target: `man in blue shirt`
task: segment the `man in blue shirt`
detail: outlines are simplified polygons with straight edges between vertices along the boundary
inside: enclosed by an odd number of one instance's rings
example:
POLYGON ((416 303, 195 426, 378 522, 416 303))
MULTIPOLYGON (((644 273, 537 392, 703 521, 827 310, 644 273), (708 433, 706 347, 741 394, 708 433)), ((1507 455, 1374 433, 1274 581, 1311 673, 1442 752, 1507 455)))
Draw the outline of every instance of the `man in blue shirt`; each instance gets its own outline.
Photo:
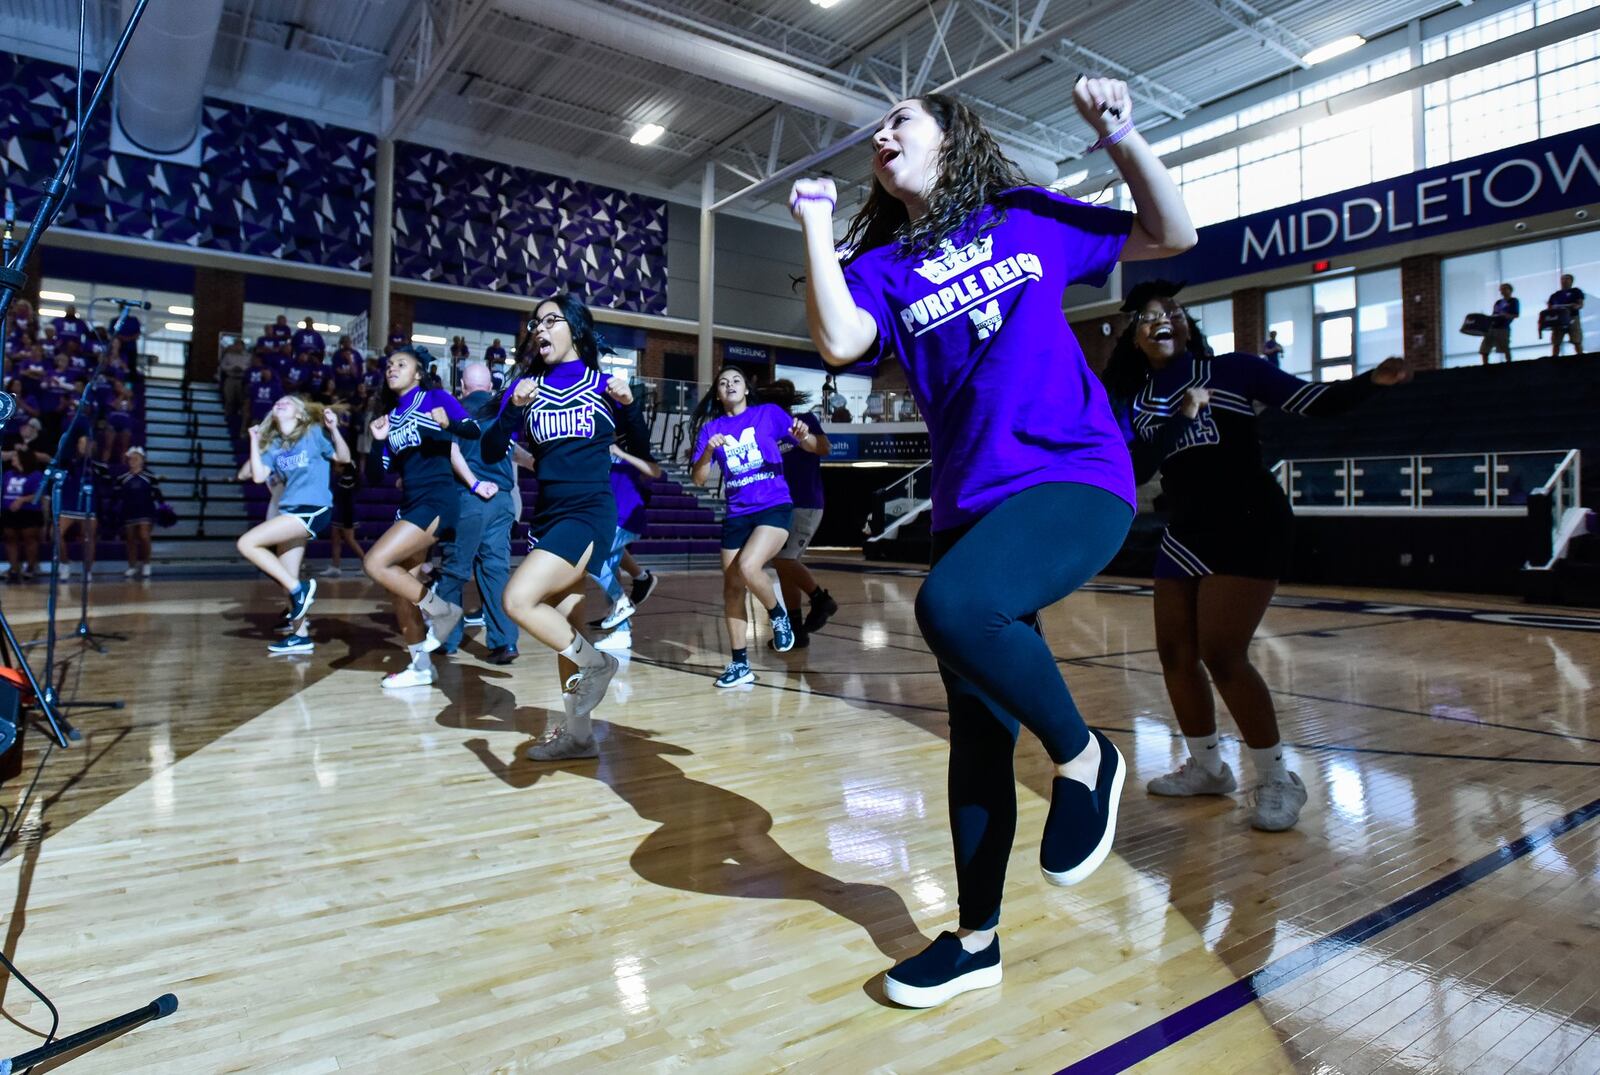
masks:
POLYGON ((81 348, 89 337, 89 327, 85 321, 78 317, 75 304, 68 304, 62 317, 54 318, 53 325, 58 340, 63 342, 69 339, 74 340, 81 348))
POLYGON ((1513 297, 1513 286, 1503 282, 1499 289, 1501 297, 1494 303, 1491 316, 1491 325, 1480 345, 1481 364, 1489 364, 1491 351, 1497 350, 1503 353, 1507 362, 1511 361, 1510 339, 1511 325, 1520 315, 1520 301, 1513 297))
POLYGON ((1574 286, 1574 277, 1570 274, 1563 274, 1560 278, 1561 289, 1551 295, 1547 303, 1547 309, 1555 314, 1554 322, 1551 326, 1552 336, 1552 357, 1560 357, 1563 338, 1572 340, 1575 355, 1581 355, 1583 351, 1582 340, 1582 310, 1585 296, 1582 290, 1574 286))
MULTIPOLYGON (((519 628, 504 611, 502 596, 509 578, 511 534, 516 514, 512 492, 517 478, 505 434, 499 430, 476 441, 460 440, 459 453, 473 480, 460 485, 461 506, 454 539, 446 544, 437 593, 459 604, 468 578, 476 578, 482 603, 489 663, 509 665, 518 655, 519 628)), ((491 387, 490 371, 483 363, 469 362, 463 370, 460 400, 469 413, 487 423, 498 413, 499 401, 491 387)), ((454 652, 460 645, 464 626, 459 622, 447 637, 440 639, 445 652, 454 652)))
POLYGON ((1269 330, 1268 338, 1263 348, 1263 357, 1276 368, 1281 368, 1283 348, 1277 337, 1277 330, 1269 330))

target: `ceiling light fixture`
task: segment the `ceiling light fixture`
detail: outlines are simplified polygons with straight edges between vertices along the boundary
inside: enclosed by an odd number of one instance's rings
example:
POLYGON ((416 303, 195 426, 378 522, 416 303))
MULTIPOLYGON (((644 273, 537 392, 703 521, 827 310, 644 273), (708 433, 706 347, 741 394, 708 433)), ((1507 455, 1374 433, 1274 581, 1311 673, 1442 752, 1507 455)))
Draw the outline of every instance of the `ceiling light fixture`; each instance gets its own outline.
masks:
POLYGON ((38 294, 41 299, 70 303, 75 302, 75 296, 71 293, 56 291, 41 290, 38 294))
POLYGON ((839 2, 839 0, 809 0, 813 5, 825 9, 829 9, 839 2))
POLYGON ((1366 43, 1365 39, 1359 35, 1352 34, 1341 38, 1312 50, 1304 55, 1301 59, 1309 66, 1314 66, 1360 47, 1366 43))
POLYGON ((630 140, 634 145, 646 146, 654 143, 665 133, 665 129, 660 124, 648 123, 641 127, 631 136, 630 140))

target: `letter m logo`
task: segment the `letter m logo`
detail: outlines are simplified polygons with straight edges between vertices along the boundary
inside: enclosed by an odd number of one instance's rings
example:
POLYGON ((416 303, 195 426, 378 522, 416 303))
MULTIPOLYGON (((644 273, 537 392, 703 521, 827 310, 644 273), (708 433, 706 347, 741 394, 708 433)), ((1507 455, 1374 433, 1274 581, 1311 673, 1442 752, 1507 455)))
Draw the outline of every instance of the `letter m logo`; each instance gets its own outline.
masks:
POLYGON ((968 314, 974 326, 979 340, 983 340, 988 338, 1002 326, 1003 320, 999 307, 999 300, 991 300, 985 307, 969 309, 968 314))

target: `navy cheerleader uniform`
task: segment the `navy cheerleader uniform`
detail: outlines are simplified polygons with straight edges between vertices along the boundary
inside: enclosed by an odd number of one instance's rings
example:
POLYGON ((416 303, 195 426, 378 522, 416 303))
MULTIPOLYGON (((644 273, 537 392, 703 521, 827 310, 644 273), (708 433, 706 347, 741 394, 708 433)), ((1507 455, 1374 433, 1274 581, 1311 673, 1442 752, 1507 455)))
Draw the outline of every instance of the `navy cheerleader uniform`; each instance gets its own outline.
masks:
POLYGON ((536 379, 536 395, 525 409, 510 403, 516 382, 506 391, 499 421, 507 432, 512 424, 522 425, 528 449, 535 458, 538 492, 531 529, 537 549, 554 553, 575 567, 592 547, 586 570, 598 577, 610 552, 617 524, 617 504, 610 485, 611 458, 609 449, 621 428, 627 450, 640 455, 648 454, 648 445, 641 443, 635 424, 621 421, 622 406, 606 395, 610 376, 575 359, 548 369, 536 379))
POLYGON ((403 499, 395 520, 409 522, 426 531, 437 519, 436 539, 447 540, 453 537, 459 514, 458 482, 451 464, 451 438, 479 439, 482 430, 455 398, 442 390, 417 386, 406 392, 389 415, 389 428, 383 455, 384 469, 395 468, 403 481, 403 499), (450 421, 446 430, 431 418, 433 408, 443 408, 450 421))
POLYGON ((124 525, 135 523, 156 523, 157 506, 162 500, 158 478, 148 470, 137 472, 127 471, 117 476, 115 480, 120 522, 124 525))
POLYGON ((1333 415, 1356 406, 1375 391, 1370 372, 1346 381, 1310 383, 1283 372, 1257 356, 1236 352, 1214 356, 1177 355, 1166 368, 1153 372, 1133 401, 1134 459, 1140 483, 1159 469, 1171 512, 1155 566, 1155 578, 1182 579, 1221 575, 1278 580, 1284 576, 1291 552, 1292 510, 1280 483, 1262 463, 1256 414, 1267 406, 1298 415, 1333 415), (1211 402, 1190 419, 1181 413, 1185 393, 1191 388, 1208 389, 1211 402))

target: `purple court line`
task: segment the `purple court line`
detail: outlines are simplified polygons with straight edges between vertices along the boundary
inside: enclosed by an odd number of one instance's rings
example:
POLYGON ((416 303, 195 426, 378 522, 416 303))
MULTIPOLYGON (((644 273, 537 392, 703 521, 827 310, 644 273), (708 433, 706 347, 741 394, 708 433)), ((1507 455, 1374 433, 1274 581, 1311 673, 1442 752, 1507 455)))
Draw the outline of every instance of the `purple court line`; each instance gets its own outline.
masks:
POLYGON ((1340 955, 1537 850, 1600 814, 1599 798, 1402 897, 1340 929, 1266 964, 1263 968, 1066 1067, 1056 1075, 1086 1075, 1122 1072, 1312 971, 1340 955))

